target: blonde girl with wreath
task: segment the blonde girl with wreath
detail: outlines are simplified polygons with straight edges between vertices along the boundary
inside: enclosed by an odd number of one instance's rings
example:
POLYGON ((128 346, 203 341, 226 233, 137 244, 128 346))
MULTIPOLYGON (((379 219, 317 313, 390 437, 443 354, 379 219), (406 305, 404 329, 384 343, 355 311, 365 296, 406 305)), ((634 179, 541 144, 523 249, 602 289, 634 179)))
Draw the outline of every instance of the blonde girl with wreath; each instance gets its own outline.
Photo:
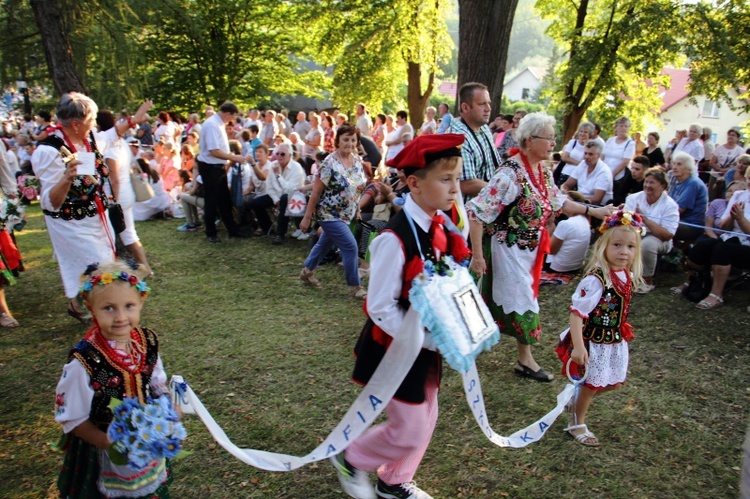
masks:
POLYGON ((143 279, 145 273, 136 262, 115 261, 100 267, 96 264, 89 266, 81 277, 82 283, 78 298, 93 317, 93 326, 71 350, 56 389, 55 420, 62 425, 64 434, 61 442, 65 455, 57 484, 61 497, 74 498, 126 497, 135 498, 169 498, 168 485, 172 481, 169 461, 163 458, 153 459, 141 470, 116 468, 106 452, 111 443, 106 432, 114 417, 110 405, 111 399, 137 398, 141 402, 168 393, 167 378, 158 350, 159 342, 154 332, 140 325, 140 313, 149 289, 143 279))
POLYGON ((644 223, 639 215, 629 211, 617 211, 606 219, 599 229, 601 235, 594 246, 592 257, 584 277, 573 294, 570 309, 570 328, 564 332, 556 351, 563 364, 562 374, 581 377, 585 368, 585 381, 568 407, 572 417, 569 426, 564 430, 580 444, 595 447, 600 445, 597 438, 586 426, 586 416, 592 401, 596 395, 619 387, 625 383, 629 359, 628 342, 633 339, 632 328, 627 320, 633 290, 641 281, 642 268, 641 259, 641 230, 644 223))

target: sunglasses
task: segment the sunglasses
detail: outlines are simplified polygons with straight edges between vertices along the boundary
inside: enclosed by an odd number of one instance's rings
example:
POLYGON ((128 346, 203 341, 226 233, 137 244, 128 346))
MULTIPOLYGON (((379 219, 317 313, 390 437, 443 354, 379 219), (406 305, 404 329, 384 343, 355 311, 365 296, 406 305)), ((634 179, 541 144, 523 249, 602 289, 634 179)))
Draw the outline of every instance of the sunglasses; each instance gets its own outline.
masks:
POLYGON ((286 155, 286 153, 282 152, 277 153, 277 155, 281 157, 287 156, 286 155))

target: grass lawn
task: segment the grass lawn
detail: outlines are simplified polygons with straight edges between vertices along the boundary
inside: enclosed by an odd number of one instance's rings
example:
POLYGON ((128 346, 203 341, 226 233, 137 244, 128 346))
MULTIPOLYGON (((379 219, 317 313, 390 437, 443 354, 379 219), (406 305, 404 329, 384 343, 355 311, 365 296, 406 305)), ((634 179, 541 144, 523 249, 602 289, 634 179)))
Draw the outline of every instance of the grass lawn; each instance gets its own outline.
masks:
MULTIPOLYGON (((479 431, 465 402, 459 376, 447 368, 440 396, 440 416, 433 440, 416 478, 420 486, 438 498, 454 498, 478 496, 544 498, 571 497, 737 497, 741 462, 741 446, 747 430, 750 393, 750 286, 740 287, 726 294, 726 304, 718 310, 699 311, 689 302, 669 295, 669 287, 682 282, 682 274, 660 273, 655 293, 634 297, 631 318, 637 339, 632 343, 628 386, 594 401, 588 424, 603 444, 599 450, 582 447, 563 434, 564 420, 557 421, 542 441, 520 450, 498 449, 479 431)), ((178 220, 142 222, 137 227, 156 275, 141 321, 159 334, 167 374, 182 374, 233 441, 241 446, 303 456, 320 443, 342 416, 359 391, 349 380, 353 363, 351 351, 364 320, 360 301, 348 297, 341 267, 326 265, 315 275, 325 284, 316 290, 304 286, 298 278, 308 243, 293 240, 281 247, 272 246, 268 237, 209 244, 202 233, 177 233, 178 220)), ((28 209, 28 226, 17 238, 27 266, 17 285, 5 291, 20 329, 0 329, 0 497, 44 498, 54 485, 62 457, 50 448, 62 431, 53 419, 54 390, 69 349, 84 333, 84 328, 67 316, 61 281, 38 204, 28 209)), ((174 463, 174 498, 344 498, 332 468, 325 461, 288 473, 269 473, 244 465, 215 444, 199 419, 186 416, 190 456, 174 463)), ((556 394, 565 386, 561 377, 546 385, 514 377, 515 343, 505 338, 477 360, 489 415, 495 431, 506 436, 534 421, 554 406, 556 394)), ((566 327, 567 309, 574 285, 543 288, 540 296, 544 335, 535 355, 541 364, 557 373, 560 366, 553 351, 558 332, 566 327)))

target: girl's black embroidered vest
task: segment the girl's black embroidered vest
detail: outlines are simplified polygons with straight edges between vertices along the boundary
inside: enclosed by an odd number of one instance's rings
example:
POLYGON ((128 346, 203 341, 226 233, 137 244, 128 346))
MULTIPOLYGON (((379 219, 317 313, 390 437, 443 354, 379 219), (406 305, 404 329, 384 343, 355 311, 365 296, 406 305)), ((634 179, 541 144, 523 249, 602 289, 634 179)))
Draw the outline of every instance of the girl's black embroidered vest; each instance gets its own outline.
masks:
POLYGON ((626 324, 628 311, 627 301, 626 297, 622 295, 613 287, 607 287, 605 281, 602 269, 596 269, 586 275, 594 275, 601 282, 604 289, 600 300, 585 322, 582 334, 584 339, 592 342, 605 344, 620 343, 622 339, 621 328, 626 324))
MULTIPOLYGON (((436 370, 439 379, 442 369, 442 358, 438 352, 422 349, 403 382, 395 393, 394 398, 409 403, 422 403, 425 399, 424 385, 432 369, 436 370)), ((375 325, 372 319, 368 318, 361 333, 354 350, 357 357, 352 377, 354 381, 360 384, 367 384, 386 352, 387 346, 380 343, 373 338, 372 330, 375 325)), ((400 239, 403 245, 406 265, 415 257, 420 258, 419 246, 403 209, 391 218, 384 230, 390 230, 400 239)), ((430 236, 415 223, 416 229, 424 258, 435 262, 435 257, 430 236)), ((403 282, 401 297, 398 304, 405 310, 409 310, 411 304, 408 300, 408 294, 412 282, 403 282)))
MULTIPOLYGON (((60 218, 64 220, 81 220, 87 217, 92 217, 97 215, 96 197, 101 198, 102 206, 106 209, 108 205, 107 197, 104 193, 103 184, 109 173, 102 156, 97 147, 93 133, 90 133, 89 140, 96 158, 96 176, 80 175, 75 177, 63 203, 57 211, 42 210, 44 214, 53 218, 60 218)), ((56 135, 52 134, 39 143, 54 148, 59 151, 61 147, 65 146, 65 141, 56 135)))
POLYGON ((112 396, 121 400, 125 397, 138 397, 143 403, 147 397, 152 397, 150 390, 150 379, 158 359, 158 340, 154 332, 146 328, 137 328, 142 342, 146 347, 146 365, 141 373, 135 374, 119 366, 95 345, 84 339, 77 343, 70 352, 68 363, 74 358, 79 360, 90 376, 90 385, 94 392, 89 419, 100 429, 105 431, 112 420, 113 416, 109 406, 112 396))

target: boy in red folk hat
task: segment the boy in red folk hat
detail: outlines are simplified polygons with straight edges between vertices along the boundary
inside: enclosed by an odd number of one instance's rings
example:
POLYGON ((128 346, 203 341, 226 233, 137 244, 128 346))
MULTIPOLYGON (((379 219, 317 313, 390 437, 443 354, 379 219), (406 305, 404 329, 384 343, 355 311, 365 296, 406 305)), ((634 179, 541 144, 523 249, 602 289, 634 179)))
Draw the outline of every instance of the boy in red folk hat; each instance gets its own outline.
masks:
MULTIPOLYGON (((409 296, 412 280, 422 271, 425 259, 437 263, 442 255, 451 255, 458 263, 468 257, 470 253, 462 236, 454 231, 450 232, 444 228, 448 214, 461 199, 459 180, 462 173, 461 145, 465 137, 459 134, 422 135, 408 144, 388 165, 404 171, 410 191, 402 208, 371 244, 371 275, 365 308, 368 318, 355 348, 356 361, 353 376, 354 381, 363 385, 368 383, 397 333, 410 306, 409 296)), ((432 497, 417 487, 413 478, 432 437, 438 414, 437 394, 443 360, 427 333, 422 348, 407 375, 386 407, 387 423, 369 428, 343 452, 331 458, 344 491, 350 496, 362 499, 377 498, 428 498, 432 497), (368 474, 377 470, 377 487, 372 486, 368 474)))

